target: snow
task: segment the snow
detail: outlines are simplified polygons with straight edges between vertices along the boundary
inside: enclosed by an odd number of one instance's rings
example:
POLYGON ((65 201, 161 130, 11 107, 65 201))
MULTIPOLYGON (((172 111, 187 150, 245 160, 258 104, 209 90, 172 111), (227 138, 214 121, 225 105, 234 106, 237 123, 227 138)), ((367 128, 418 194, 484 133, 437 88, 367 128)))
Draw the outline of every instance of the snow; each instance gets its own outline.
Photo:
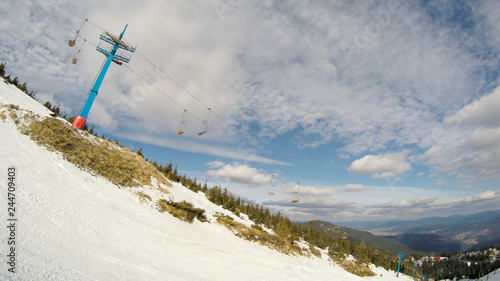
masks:
MULTIPOLYGON (((7 172, 9 167, 16 167, 16 234, 15 239, 16 273, 9 272, 5 253, 9 251, 7 243, 9 233, 6 227, 0 229, 0 247, 2 254, 0 280, 412 280, 406 276, 395 277, 395 273, 373 267, 378 276, 362 278, 351 274, 324 258, 289 256, 237 237, 230 231, 214 222, 213 215, 217 212, 228 215, 247 225, 253 224, 246 216, 239 217, 209 202, 202 193, 195 193, 175 182, 172 187, 160 186, 169 190, 170 194, 161 193, 158 189, 158 182, 153 180, 153 185, 139 188, 120 188, 103 178, 94 176, 77 168, 57 154, 37 145, 18 131, 11 119, 0 121, 0 186, 0 212, 3 223, 7 226, 7 172), (190 224, 179 220, 167 213, 158 213, 153 203, 146 199, 138 200, 137 191, 150 195, 154 201, 161 198, 192 202, 197 208, 205 209, 210 222, 190 224)), ((44 107, 14 87, 0 81, 0 104, 16 104, 42 116, 50 114, 44 107)))
POLYGON ((498 270, 492 272, 489 274, 478 279, 460 279, 463 281, 470 281, 474 280, 483 281, 500 281, 500 269, 496 269, 498 270))
POLYGON ((21 106, 22 108, 30 111, 41 116, 49 116, 52 112, 42 105, 37 101, 25 94, 21 91, 14 85, 5 83, 3 78, 0 77, 0 103, 5 105, 12 104, 21 106))

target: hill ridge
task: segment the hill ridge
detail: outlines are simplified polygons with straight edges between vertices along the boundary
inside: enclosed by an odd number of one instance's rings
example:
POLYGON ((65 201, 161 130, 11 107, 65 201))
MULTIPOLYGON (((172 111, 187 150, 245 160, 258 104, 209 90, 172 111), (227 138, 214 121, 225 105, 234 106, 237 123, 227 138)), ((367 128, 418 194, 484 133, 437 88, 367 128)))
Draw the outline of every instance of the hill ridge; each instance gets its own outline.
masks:
POLYGON ((346 224, 351 226, 358 227, 373 234, 386 237, 391 237, 415 248, 427 251, 439 252, 467 250, 487 246, 500 244, 500 210, 492 210, 468 215, 455 215, 447 217, 432 217, 415 220, 396 220, 373 222, 351 222, 346 224), (429 248, 425 241, 421 240, 417 235, 434 235, 433 237, 444 242, 441 247, 437 243, 434 248, 429 248), (417 241, 423 241, 420 246, 417 241))
MULTIPOLYGON (((23 262, 16 264, 16 271, 21 280, 59 279, 76 280, 127 280, 131 279, 154 280, 235 280, 245 278, 279 280, 294 278, 323 280, 327 279, 342 280, 361 280, 356 276, 351 274, 323 258, 312 256, 308 258, 289 256, 238 238, 229 230, 217 224, 196 222, 189 224, 156 210, 147 197, 151 191, 161 197, 183 200, 179 192, 190 198, 196 207, 202 206, 207 199, 204 194, 191 191, 177 182, 170 188, 153 180, 137 188, 118 185, 97 174, 92 174, 65 160, 63 155, 39 146, 17 129, 28 125, 28 120, 35 122, 41 121, 34 116, 40 113, 39 118, 51 119, 50 113, 34 100, 23 100, 24 93, 4 83, 0 83, 1 122, 0 129, 3 133, 0 139, 2 161, 1 170, 5 171, 13 165, 18 173, 18 203, 22 211, 18 212, 18 221, 25 226, 16 238, 19 245, 17 254, 23 256, 23 262), (23 113, 23 103, 33 103, 33 116, 23 113), (160 187, 170 193, 161 192, 160 187), (10 116, 13 111, 16 117, 10 116)), ((377 273, 382 272, 387 277, 392 274, 380 268, 370 267, 377 273)), ((388 280, 375 277, 375 280, 388 280)))

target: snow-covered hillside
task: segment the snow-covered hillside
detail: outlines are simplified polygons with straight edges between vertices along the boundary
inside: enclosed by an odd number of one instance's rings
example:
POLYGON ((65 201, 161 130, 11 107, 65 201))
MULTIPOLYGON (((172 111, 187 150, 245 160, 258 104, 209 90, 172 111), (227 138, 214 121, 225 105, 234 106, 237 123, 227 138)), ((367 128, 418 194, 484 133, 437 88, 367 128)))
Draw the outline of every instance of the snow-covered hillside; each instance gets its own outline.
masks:
MULTIPOLYGON (((378 276, 362 278, 351 274, 326 259, 289 256, 237 237, 231 231, 215 223, 209 218, 216 212, 226 213, 246 224, 252 223, 243 218, 239 218, 218 206, 213 205, 200 193, 195 193, 174 182, 173 187, 161 186, 169 190, 170 194, 159 193, 157 181, 153 181, 153 185, 139 188, 120 188, 106 180, 83 171, 66 161, 58 154, 39 146, 18 131, 11 119, 0 120, 0 182, 2 189, 0 193, 0 212, 3 223, 0 233, 2 257, 0 279, 5 280, 412 280, 406 276, 395 277, 395 273, 378 268, 372 268, 378 276), (155 200, 162 197, 171 197, 176 201, 186 200, 193 203, 195 207, 205 209, 210 222, 190 224, 177 219, 167 213, 159 213, 148 200, 138 200, 137 190, 149 195, 155 200), (15 229, 14 233, 15 245, 8 245, 10 234, 8 218, 8 169, 15 167, 15 229), (8 258, 5 253, 11 253, 11 246, 15 247, 15 273, 9 272, 8 258)), ((49 111, 13 86, 0 81, 0 105, 15 104, 42 116, 48 116, 49 111)), ((6 112, 6 108, 2 106, 0 111, 6 112)))
POLYGON ((475 280, 482 281, 500 281, 500 269, 496 269, 498 270, 492 272, 489 274, 482 277, 478 279, 462 279, 462 281, 471 281, 475 280))

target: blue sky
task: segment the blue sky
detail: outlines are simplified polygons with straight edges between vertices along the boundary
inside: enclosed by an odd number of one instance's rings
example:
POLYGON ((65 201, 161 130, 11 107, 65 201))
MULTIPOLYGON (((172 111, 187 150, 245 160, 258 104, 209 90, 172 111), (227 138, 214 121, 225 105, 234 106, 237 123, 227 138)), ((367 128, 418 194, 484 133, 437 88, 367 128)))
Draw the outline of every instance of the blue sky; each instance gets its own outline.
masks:
POLYGON ((240 0, 188 1, 80 1, 54 0, 48 1, 10 0, 0 6, 0 61, 7 62, 7 71, 21 78, 42 102, 50 100, 71 116, 77 113, 105 57, 94 49, 103 28, 117 35, 129 24, 124 38, 138 49, 127 66, 111 66, 89 115, 88 124, 100 133, 136 150, 142 146, 145 156, 160 163, 173 162, 181 172, 211 185, 219 185, 248 200, 285 212, 293 219, 351 220, 407 219, 479 212, 498 208, 500 201, 500 89, 499 85, 500 5, 497 1, 303 1, 244 1, 240 0), (87 18, 76 47, 68 48, 67 41, 83 21, 80 17, 87 18), (206 117, 211 107, 208 134, 201 136, 196 135, 206 117), (184 109, 187 109, 183 136, 176 135, 184 109), (70 63, 72 55, 83 43, 87 39, 76 65, 70 63), (299 204, 290 204, 300 181, 299 204), (267 195, 273 173, 276 195, 267 195))

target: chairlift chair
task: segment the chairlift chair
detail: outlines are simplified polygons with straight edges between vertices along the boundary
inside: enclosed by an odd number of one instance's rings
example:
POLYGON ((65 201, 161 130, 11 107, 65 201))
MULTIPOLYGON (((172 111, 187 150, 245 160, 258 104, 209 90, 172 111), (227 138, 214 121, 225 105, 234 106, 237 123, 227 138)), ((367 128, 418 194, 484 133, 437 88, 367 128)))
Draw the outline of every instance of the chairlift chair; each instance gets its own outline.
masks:
POLYGON ((198 137, 199 136, 203 135, 207 133, 206 124, 206 123, 205 121, 202 125, 202 130, 198 133, 198 137), (203 130, 203 126, 205 125, 205 130, 203 130))
POLYGON ((340 215, 338 215, 338 223, 334 225, 334 232, 338 232, 340 229, 340 215))
POLYGON ((275 195, 275 185, 273 183, 273 179, 274 175, 273 173, 271 180, 271 185, 268 192, 268 195, 275 195))
POLYGON ((293 195, 291 203, 299 203, 299 196, 300 186, 300 182, 298 182, 298 188, 297 192, 294 192, 294 195, 293 195))
POLYGON ((341 238, 343 239, 347 239, 347 233, 344 225, 343 230, 343 232, 341 238))
POLYGON ((201 126, 201 130, 198 134, 198 136, 200 136, 206 134, 208 130, 208 121, 210 114, 211 108, 208 108, 208 112, 207 119, 203 121, 201 126))
POLYGON ((78 57, 79 55, 82 51, 84 45, 86 41, 85 39, 81 46, 73 55, 72 60, 72 64, 76 64, 77 62, 78 57))
POLYGON ((182 129, 183 129, 183 125, 187 122, 184 121, 184 117, 187 110, 185 108, 182 116, 181 122, 179 126, 179 129, 177 130, 177 134, 180 135, 184 133, 182 129))
MULTIPOLYGON (((81 29, 85 23, 85 22, 89 21, 86 19, 85 20, 82 24, 78 30, 76 30, 76 35, 74 39, 70 39, 68 40, 68 44, 70 47, 74 47, 76 43, 76 39, 78 38, 79 34, 79 33, 81 29)), ((77 60, 74 60, 75 62, 72 63, 76 64, 76 61, 77 60)))

